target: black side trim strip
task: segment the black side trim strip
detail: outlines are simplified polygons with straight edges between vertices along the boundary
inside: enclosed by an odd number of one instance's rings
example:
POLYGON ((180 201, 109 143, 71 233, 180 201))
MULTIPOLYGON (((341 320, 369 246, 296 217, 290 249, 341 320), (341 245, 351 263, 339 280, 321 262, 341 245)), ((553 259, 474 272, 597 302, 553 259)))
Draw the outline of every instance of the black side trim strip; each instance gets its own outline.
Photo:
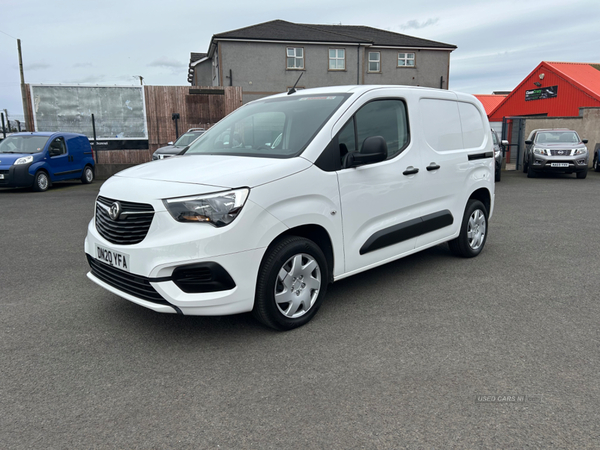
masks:
POLYGON ((405 241, 450 225, 453 223, 453 216, 449 210, 444 210, 415 219, 378 231, 369 238, 361 248, 359 252, 361 255, 389 246, 405 241))
POLYGON ((494 157, 493 156, 493 152, 484 152, 486 153, 470 154, 468 155, 468 159, 469 161, 474 160, 490 158, 494 157))
POLYGON ((76 170, 67 171, 63 172, 56 173, 53 175, 64 175, 74 173, 81 172, 81 169, 78 169, 76 170))

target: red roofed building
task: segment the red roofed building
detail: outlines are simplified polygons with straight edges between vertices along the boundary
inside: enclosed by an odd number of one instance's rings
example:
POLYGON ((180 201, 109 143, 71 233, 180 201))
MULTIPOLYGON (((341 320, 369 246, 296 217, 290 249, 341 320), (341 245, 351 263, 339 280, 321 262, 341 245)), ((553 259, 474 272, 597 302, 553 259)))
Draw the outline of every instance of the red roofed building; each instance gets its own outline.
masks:
POLYGON ((478 94, 474 95, 482 104, 488 116, 506 97, 506 95, 484 95, 478 94))
POLYGON ((551 62, 543 61, 498 105, 488 114, 490 122, 501 122, 504 117, 525 116, 568 117, 576 117, 580 115, 579 107, 600 107, 600 64, 585 63, 551 62))

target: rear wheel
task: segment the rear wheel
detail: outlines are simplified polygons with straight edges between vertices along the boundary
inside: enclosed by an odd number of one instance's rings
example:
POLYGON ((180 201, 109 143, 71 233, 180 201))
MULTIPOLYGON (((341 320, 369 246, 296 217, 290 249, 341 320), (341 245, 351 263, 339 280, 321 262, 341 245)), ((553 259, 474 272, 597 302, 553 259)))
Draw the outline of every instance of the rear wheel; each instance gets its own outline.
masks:
POLYGON ((36 174, 34 179, 34 183, 32 187, 34 191, 40 192, 44 192, 45 191, 49 188, 50 182, 49 178, 46 172, 40 170, 36 174))
POLYGON ((91 184, 94 178, 94 174, 93 170, 91 166, 87 165, 84 169, 81 178, 82 183, 85 184, 91 184))
POLYGON ((477 256, 483 250, 487 237, 487 220, 488 214, 487 210, 481 201, 473 199, 468 201, 462 221, 460 233, 458 237, 448 243, 451 251, 455 255, 468 258, 477 256))
POLYGON ((289 330, 304 325, 312 319, 320 307, 326 292, 329 276, 329 270, 323 251, 313 242, 302 237, 290 236, 282 239, 269 249, 260 267, 258 276, 253 314, 261 323, 278 330, 289 330))

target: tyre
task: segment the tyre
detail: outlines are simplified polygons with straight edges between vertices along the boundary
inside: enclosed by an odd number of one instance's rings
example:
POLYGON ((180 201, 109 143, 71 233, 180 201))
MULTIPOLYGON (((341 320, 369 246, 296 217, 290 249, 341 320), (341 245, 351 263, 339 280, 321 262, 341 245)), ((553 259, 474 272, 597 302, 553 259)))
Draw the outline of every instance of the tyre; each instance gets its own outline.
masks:
POLYGON ((501 169, 497 169, 495 172, 495 182, 500 182, 501 180, 501 169))
POLYGON ((530 178, 536 178, 537 174, 536 171, 534 171, 528 164, 527 173, 527 177, 530 178))
POLYGON ((600 172, 600 166, 598 160, 598 155, 597 152, 594 156, 593 163, 593 170, 596 172, 600 172))
POLYGON ((460 233, 458 237, 448 243, 452 253, 458 256, 468 258, 477 256, 482 250, 485 244, 487 237, 488 221, 487 223, 488 214, 487 210, 481 201, 470 199, 467 204, 461 225, 460 233))
POLYGON ((34 178, 34 182, 32 187, 34 191, 38 192, 42 192, 46 191, 49 187, 50 185, 50 181, 48 176, 46 172, 40 170, 36 174, 34 178))
POLYGON ((84 184, 91 184, 94 178, 94 172, 91 166, 87 165, 86 165, 83 171, 81 178, 81 182, 84 184))
POLYGON ((524 158, 523 165, 523 170, 522 168, 523 173, 528 173, 528 169, 529 165, 525 159, 524 158))
POLYGON ((258 320, 265 325, 281 331, 288 330, 304 325, 312 319, 317 312, 324 298, 329 280, 329 270, 323 251, 312 241, 301 237, 289 236, 278 241, 267 250, 259 271, 253 313, 258 320))
POLYGON ((586 168, 585 170, 578 172, 576 172, 576 175, 577 179, 585 179, 587 176, 588 171, 586 168))

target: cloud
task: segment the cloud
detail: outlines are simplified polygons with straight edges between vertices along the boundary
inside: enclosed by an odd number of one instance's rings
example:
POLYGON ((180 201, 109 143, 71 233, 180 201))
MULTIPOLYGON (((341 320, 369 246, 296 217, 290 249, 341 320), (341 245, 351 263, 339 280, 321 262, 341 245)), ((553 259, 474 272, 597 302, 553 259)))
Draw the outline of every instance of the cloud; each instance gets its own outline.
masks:
POLYGON ((29 64, 24 64, 24 70, 31 71, 39 70, 43 70, 47 69, 51 67, 51 65, 44 63, 33 63, 29 64))
POLYGON ((409 29, 420 29, 428 27, 436 24, 439 20, 439 18, 430 18, 423 22, 419 22, 416 20, 411 20, 401 25, 400 24, 400 29, 404 30, 409 29))
POLYGON ((93 74, 95 75, 89 75, 84 77, 76 78, 66 82, 66 83, 71 84, 84 84, 103 83, 107 81, 107 77, 104 75, 99 75, 93 74))
POLYGON ((147 65, 151 67, 160 67, 172 69, 178 69, 183 67, 187 67, 187 64, 178 61, 174 59, 163 56, 151 62, 147 65))
POLYGON ((72 65, 73 68, 80 68, 93 67, 93 64, 91 63, 77 63, 72 65))

